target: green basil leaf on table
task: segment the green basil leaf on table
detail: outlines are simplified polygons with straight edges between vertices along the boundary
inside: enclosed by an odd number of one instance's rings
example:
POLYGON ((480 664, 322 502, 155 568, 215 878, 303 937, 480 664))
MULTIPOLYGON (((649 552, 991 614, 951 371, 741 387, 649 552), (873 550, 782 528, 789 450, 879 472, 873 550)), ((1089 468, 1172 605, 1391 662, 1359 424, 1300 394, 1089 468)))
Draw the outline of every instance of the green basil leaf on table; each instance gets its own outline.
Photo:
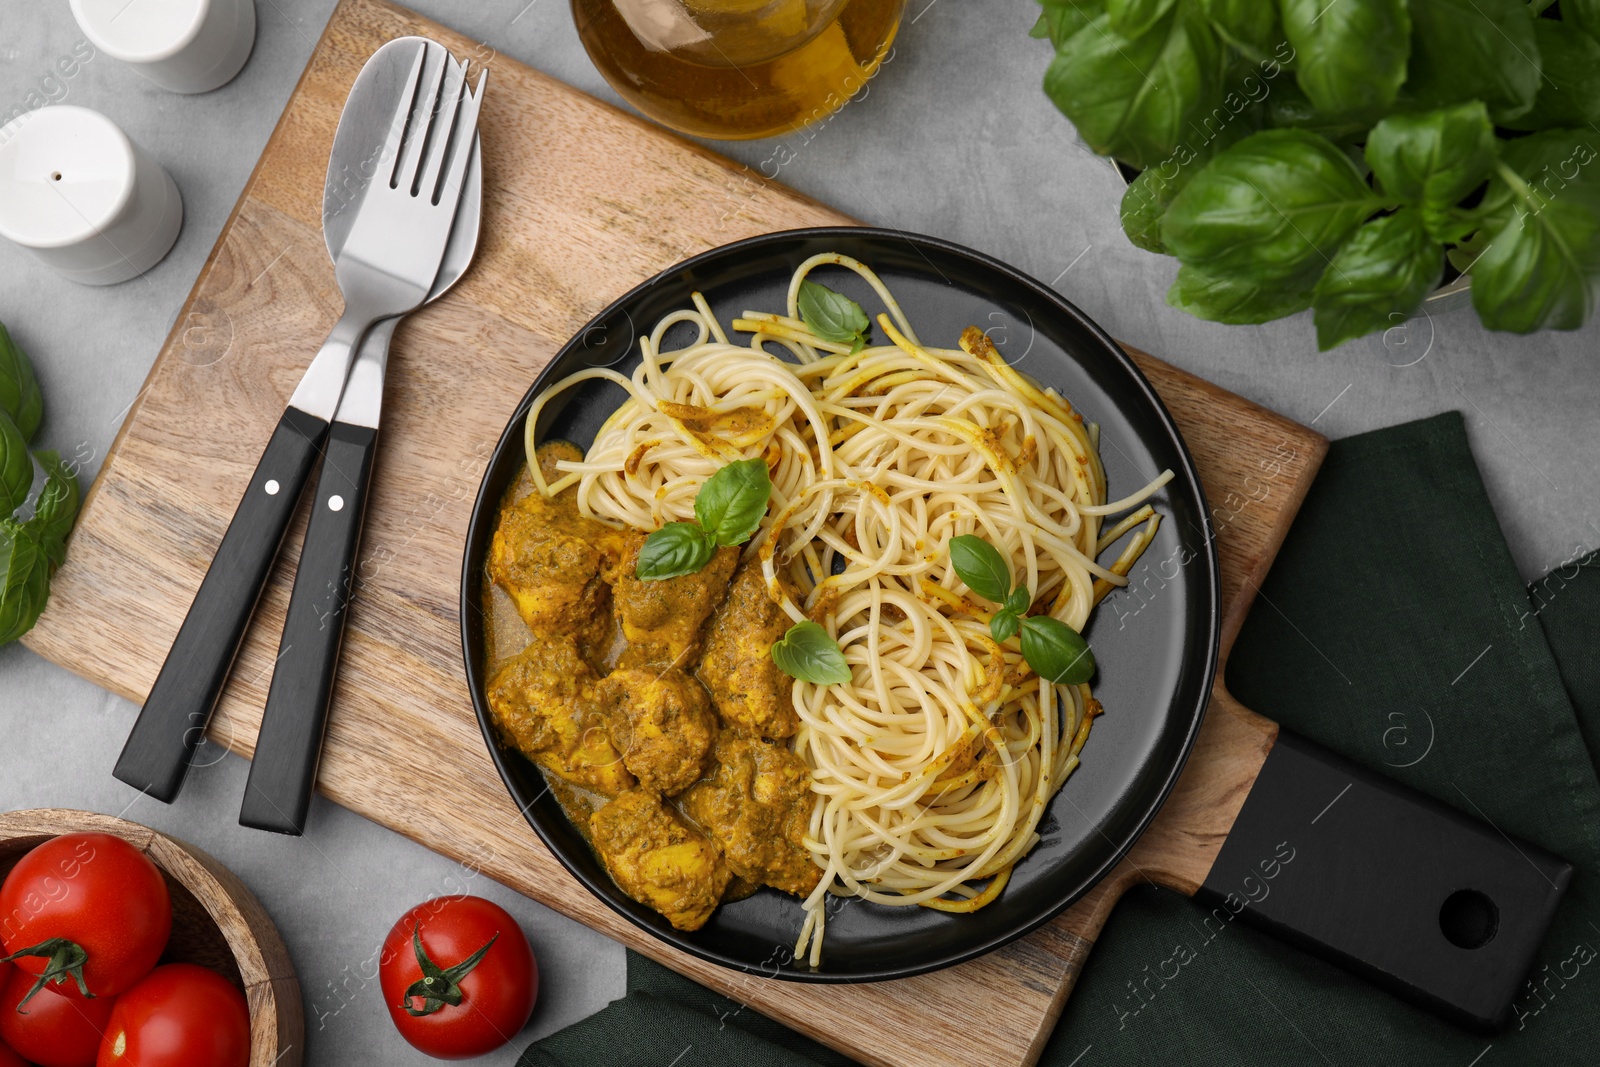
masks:
POLYGON ((12 519, 0 519, 0 646, 20 637, 30 629, 44 609, 48 596, 49 568, 36 542, 23 525, 12 519))
POLYGON ((837 343, 863 343, 870 325, 867 315, 858 303, 815 282, 803 280, 797 300, 801 321, 820 339, 837 343))
POLYGON ((1119 33, 1130 38, 1139 37, 1172 8, 1176 0, 1105 0, 1105 9, 1109 17, 1111 26, 1119 33))
POLYGON ((1443 269, 1443 247, 1427 230, 1418 209, 1407 207, 1394 214, 1367 221, 1337 254, 1316 285, 1313 304, 1319 348, 1325 351, 1349 340, 1390 327, 1410 316, 1437 284, 1443 269))
POLYGON ((718 470, 704 482, 697 494, 694 505, 696 519, 715 545, 736 545, 745 543, 758 528, 766 512, 771 492, 771 482, 765 461, 759 457, 730 463, 718 470))
POLYGON ((1471 267, 1473 305, 1486 328, 1524 333, 1543 328, 1577 329, 1593 309, 1595 283, 1600 274, 1600 166, 1596 166, 1596 135, 1588 130, 1552 130, 1504 143, 1501 162, 1483 205, 1483 250, 1471 267))
POLYGON ((1478 99, 1486 102, 1491 118, 1501 124, 1528 111, 1533 106, 1541 81, 1539 48, 1530 16, 1522 0, 1410 0, 1412 25, 1411 58, 1401 98, 1426 108, 1478 99))
POLYGON ((692 523, 673 522, 647 536, 639 551, 636 572, 638 579, 651 581, 664 580, 698 572, 710 561, 716 546, 702 528, 692 523))
POLYGON ((1542 75, 1534 105, 1528 112, 1505 122, 1506 127, 1518 130, 1534 130, 1600 124, 1600 41, 1577 25, 1550 19, 1539 18, 1532 20, 1541 60, 1542 75))
POLYGON ((1260 0, 1199 0, 1200 9, 1221 38, 1238 48, 1251 59, 1264 62, 1276 53, 1277 46, 1285 40, 1277 3, 1264 3, 1260 0))
POLYGON ((1251 273, 1213 273, 1205 268, 1183 265, 1166 295, 1168 304, 1204 320, 1235 325, 1264 323, 1303 311, 1312 306, 1312 291, 1316 276, 1315 271, 1287 279, 1263 279, 1251 273))
POLYGON ((1011 589, 1011 573, 999 550, 978 536, 968 534, 951 538, 949 545, 950 558, 957 575, 972 591, 994 603, 1003 603, 1011 589))
POLYGON ((0 518, 10 517, 28 499, 34 478, 34 466, 25 435, 8 414, 0 413, 0 518))
POLYGON ((1179 5, 1160 19, 1148 32, 1132 39, 1114 30, 1108 13, 1101 15, 1062 44, 1044 79, 1045 93, 1074 124, 1085 141, 1098 153, 1112 155, 1138 168, 1149 168, 1171 155, 1183 139, 1192 135, 1190 123, 1208 111, 1218 94, 1222 49, 1214 30, 1187 5, 1179 5))
POLYGON ((1042 12, 1039 21, 1030 33, 1037 38, 1048 38, 1056 49, 1106 9, 1105 0, 1041 0, 1042 12))
POLYGON ((26 441, 31 441, 41 420, 43 404, 41 391, 28 358, 10 336, 4 324, 0 322, 0 412, 9 415, 26 441))
POLYGON ((1162 222, 1162 242, 1187 266, 1201 267, 1214 278, 1290 279, 1321 268, 1367 217, 1387 205, 1367 184, 1351 159, 1328 139, 1302 130, 1271 130, 1255 133, 1217 155, 1174 199, 1162 222))
POLYGON ((25 524, 52 566, 60 566, 65 557, 65 543, 77 514, 80 502, 80 489, 76 475, 61 459, 58 453, 51 451, 41 451, 34 454, 46 473, 46 480, 36 503, 33 517, 25 524))
POLYGON ((1455 241, 1466 235, 1456 205, 1489 177, 1496 159, 1496 145, 1487 109, 1480 100, 1424 113, 1389 116, 1372 128, 1364 154, 1382 190, 1391 197, 1420 207, 1423 224, 1438 241, 1455 241))
POLYGON ((1004 642, 1017 633, 1020 623, 1020 619, 1018 614, 1008 609, 1004 609, 992 616, 990 627, 991 634, 995 641, 1004 642))
POLYGON ((790 627, 783 638, 772 645, 771 656, 774 663, 781 671, 797 679, 818 684, 842 684, 851 681, 852 674, 837 643, 820 624, 807 620, 790 627))
POLYGON ((1411 25, 1404 0, 1282 0, 1281 9, 1285 34, 1296 53, 1298 85, 1319 110, 1334 115, 1358 113, 1391 107, 1406 74, 1411 25))
POLYGON ((1021 647, 1024 659, 1038 676, 1058 684, 1082 684, 1094 676, 1095 660, 1087 643, 1077 631, 1048 615, 1025 617, 1021 623, 1021 647))

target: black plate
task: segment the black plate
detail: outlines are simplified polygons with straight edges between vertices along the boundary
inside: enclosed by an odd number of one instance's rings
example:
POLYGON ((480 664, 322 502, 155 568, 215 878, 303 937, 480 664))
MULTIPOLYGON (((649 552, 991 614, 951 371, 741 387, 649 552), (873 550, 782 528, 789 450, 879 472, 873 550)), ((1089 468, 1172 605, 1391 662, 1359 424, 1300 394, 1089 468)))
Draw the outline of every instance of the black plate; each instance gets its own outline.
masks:
MULTIPOLYGON (((1216 561, 1200 482, 1174 424, 1149 383, 1107 334, 1050 288, 986 256, 937 239, 873 229, 829 228, 774 233, 718 248, 671 268, 620 298, 563 347, 530 388, 499 441, 476 501, 468 532, 462 582, 463 647, 470 691, 491 754, 516 804, 548 847, 590 890, 643 930, 701 958, 750 972, 799 981, 854 982, 905 977, 955 964, 998 947, 1043 923, 1084 894, 1115 865, 1153 817, 1178 776, 1198 729, 1212 684, 1218 648, 1219 591, 1216 561), (612 365, 626 374, 638 363, 637 335, 701 290, 724 325, 745 309, 782 311, 789 277, 802 260, 825 250, 846 253, 871 266, 889 286, 925 343, 950 348, 968 323, 986 329, 1009 361, 1040 382, 1058 388, 1101 432, 1101 451, 1112 500, 1135 491, 1165 467, 1176 475, 1154 502, 1165 517, 1158 536, 1131 576, 1133 588, 1113 593, 1096 612, 1087 631, 1100 668, 1094 687, 1107 712, 1097 720, 1078 769, 1051 805, 1037 845, 996 902, 969 916, 839 899, 830 907, 822 965, 814 971, 791 957, 803 914, 798 900, 769 889, 718 910, 704 929, 686 934, 619 891, 548 791, 535 765, 497 743, 484 698, 483 568, 499 502, 524 462, 523 424, 530 402, 547 385, 585 366, 612 365)), ((546 408, 539 439, 564 438, 587 447, 603 419, 620 404, 624 391, 608 383, 587 383, 546 408)), ((826 267, 813 276, 857 299, 874 316, 881 306, 866 284, 844 268, 826 267)))

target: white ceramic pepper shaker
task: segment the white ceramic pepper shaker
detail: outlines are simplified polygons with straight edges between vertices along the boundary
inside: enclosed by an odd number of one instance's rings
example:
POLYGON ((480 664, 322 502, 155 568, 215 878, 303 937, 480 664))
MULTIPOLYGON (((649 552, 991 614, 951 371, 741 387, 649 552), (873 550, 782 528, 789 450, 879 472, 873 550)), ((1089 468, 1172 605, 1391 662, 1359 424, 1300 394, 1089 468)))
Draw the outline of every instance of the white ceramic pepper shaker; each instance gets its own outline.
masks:
POLYGON ((71 0, 72 13, 84 34, 97 49, 128 64, 155 84, 179 93, 204 93, 228 83, 240 70, 250 55, 255 38, 256 22, 254 0, 71 0))

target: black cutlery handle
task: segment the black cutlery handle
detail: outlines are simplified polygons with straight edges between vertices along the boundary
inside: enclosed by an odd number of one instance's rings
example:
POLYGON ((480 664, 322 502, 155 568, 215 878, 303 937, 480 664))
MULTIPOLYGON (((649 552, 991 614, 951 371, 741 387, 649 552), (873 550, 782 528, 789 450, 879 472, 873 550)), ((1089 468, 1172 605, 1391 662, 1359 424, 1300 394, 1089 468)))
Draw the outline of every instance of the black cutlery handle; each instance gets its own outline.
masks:
POLYGON ((219 696, 329 425, 325 420, 290 406, 285 410, 263 454, 115 766, 114 777, 168 804, 175 798, 219 696))
MULTIPOLYGON (((1516 841, 1496 828, 1284 730, 1271 750, 1197 897, 1214 906, 1206 927, 1225 925, 1236 915, 1373 981, 1461 1025, 1489 1032, 1506 1025, 1573 874, 1571 865, 1532 844, 1516 841)), ((1462 792, 1469 809, 1476 803, 1462 792)))
POLYGON ((377 434, 376 429, 336 422, 332 426, 281 640, 239 820, 245 826, 299 836, 303 832, 315 781, 347 616, 354 589, 358 548, 377 434))

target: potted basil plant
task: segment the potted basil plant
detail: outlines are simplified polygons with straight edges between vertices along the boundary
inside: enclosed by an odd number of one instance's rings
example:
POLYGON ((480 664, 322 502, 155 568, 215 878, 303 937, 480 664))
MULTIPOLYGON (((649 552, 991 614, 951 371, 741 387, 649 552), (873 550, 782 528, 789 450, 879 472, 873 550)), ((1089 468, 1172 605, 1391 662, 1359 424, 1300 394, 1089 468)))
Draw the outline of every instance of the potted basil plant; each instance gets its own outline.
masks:
POLYGON ((1033 32, 1056 48, 1043 87, 1091 147, 1134 174, 1120 207, 1123 228, 1135 246, 1175 257, 1181 264, 1167 302, 1200 318, 1225 323, 1262 323, 1310 308, 1322 350, 1398 323, 1436 294, 1470 288, 1472 305, 1487 328, 1518 332, 1579 328, 1592 312, 1600 269, 1600 0, 1229 0, 1040 0, 1043 12, 1033 32))

